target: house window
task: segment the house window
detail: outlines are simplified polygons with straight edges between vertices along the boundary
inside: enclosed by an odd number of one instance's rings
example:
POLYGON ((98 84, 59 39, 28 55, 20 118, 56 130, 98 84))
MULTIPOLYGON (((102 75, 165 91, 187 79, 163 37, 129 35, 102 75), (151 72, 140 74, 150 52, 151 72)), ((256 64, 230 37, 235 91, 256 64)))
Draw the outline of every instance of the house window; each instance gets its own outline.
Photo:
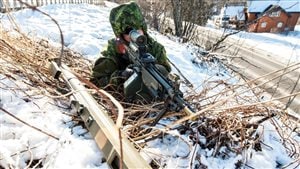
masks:
POLYGON ((282 28, 283 24, 283 22, 278 22, 277 25, 278 28, 282 28))
POLYGON ((271 17, 279 17, 281 12, 282 11, 275 11, 273 12, 272 12, 268 15, 271 17))
POLYGON ((261 25, 262 28, 265 28, 267 26, 267 22, 262 22, 261 25))

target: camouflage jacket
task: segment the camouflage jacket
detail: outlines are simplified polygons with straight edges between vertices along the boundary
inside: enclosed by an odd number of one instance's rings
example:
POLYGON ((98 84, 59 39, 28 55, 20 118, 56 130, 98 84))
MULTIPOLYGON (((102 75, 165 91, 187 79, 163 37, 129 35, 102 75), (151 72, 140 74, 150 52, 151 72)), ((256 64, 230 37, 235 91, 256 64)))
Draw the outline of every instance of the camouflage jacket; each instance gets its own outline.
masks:
POLYGON ((147 27, 143 17, 139 8, 136 3, 132 2, 125 4, 121 5, 113 9, 110 14, 110 22, 116 37, 108 41, 108 45, 106 49, 101 52, 102 56, 96 60, 92 72, 91 81, 99 87, 103 87, 109 84, 118 85, 123 82, 119 77, 120 73, 125 70, 127 66, 131 64, 126 54, 121 54, 118 49, 119 43, 126 43, 122 38, 122 34, 128 26, 132 27, 134 29, 142 29, 147 38, 147 51, 154 56, 157 60, 157 64, 163 65, 166 69, 166 70, 170 72, 171 68, 167 60, 166 52, 164 47, 159 43, 152 38, 147 34, 147 27))

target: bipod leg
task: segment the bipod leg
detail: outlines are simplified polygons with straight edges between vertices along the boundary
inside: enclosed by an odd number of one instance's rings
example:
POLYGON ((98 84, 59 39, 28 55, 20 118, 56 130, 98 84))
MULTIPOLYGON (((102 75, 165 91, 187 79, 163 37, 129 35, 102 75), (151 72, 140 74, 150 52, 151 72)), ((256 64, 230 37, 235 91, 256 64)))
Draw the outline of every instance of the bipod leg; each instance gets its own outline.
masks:
MULTIPOLYGON (((163 110, 159 112, 155 119, 150 125, 151 127, 156 125, 161 118, 166 114, 168 109, 164 108, 163 110)), ((146 131, 146 133, 147 133, 151 132, 152 128, 148 128, 146 131)))
POLYGON ((162 117, 166 114, 168 109, 164 108, 166 109, 164 109, 160 112, 159 113, 155 119, 151 124, 151 126, 155 126, 162 117))

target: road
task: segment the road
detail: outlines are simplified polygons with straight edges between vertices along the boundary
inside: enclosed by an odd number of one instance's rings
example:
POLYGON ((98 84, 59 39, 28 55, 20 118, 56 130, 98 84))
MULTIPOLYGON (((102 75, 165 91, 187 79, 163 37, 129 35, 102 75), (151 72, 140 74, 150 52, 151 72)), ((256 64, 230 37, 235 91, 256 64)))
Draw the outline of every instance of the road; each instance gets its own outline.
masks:
MULTIPOLYGON (((255 83, 258 84, 271 80, 271 81, 262 86, 261 86, 265 91, 269 93, 272 98, 277 98, 286 96, 300 91, 300 80, 297 78, 300 78, 300 63, 288 69, 286 65, 275 59, 277 56, 271 56, 265 51, 258 49, 254 46, 251 46, 241 40, 239 41, 232 39, 234 38, 229 37, 221 44, 222 48, 218 49, 216 52, 233 56, 231 59, 231 64, 234 65, 234 69, 245 77, 249 80, 251 80, 282 69, 282 71, 260 79, 255 83), (297 83, 298 79, 299 81, 298 86, 297 83), (285 74, 282 72, 288 72, 285 74)), ((201 35, 201 39, 196 42, 198 44, 202 46, 205 45, 210 45, 216 42, 222 35, 214 32, 210 32, 207 30, 199 27, 201 35)), ((289 107, 297 113, 300 114, 300 95, 297 95, 289 107)), ((287 104, 290 98, 286 98, 281 100, 282 104, 287 104)))

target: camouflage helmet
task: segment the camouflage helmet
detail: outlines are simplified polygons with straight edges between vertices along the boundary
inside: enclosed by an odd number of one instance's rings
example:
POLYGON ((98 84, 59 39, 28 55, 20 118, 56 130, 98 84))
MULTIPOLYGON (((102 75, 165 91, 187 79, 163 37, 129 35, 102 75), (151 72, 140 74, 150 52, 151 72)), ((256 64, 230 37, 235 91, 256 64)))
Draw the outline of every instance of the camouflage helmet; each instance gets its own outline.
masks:
POLYGON ((141 29, 145 32, 147 32, 147 26, 143 16, 139 7, 135 2, 129 2, 131 3, 126 3, 112 9, 110 13, 110 22, 115 35, 118 37, 121 37, 121 35, 124 31, 125 33, 126 28, 130 27, 134 29, 141 29))

